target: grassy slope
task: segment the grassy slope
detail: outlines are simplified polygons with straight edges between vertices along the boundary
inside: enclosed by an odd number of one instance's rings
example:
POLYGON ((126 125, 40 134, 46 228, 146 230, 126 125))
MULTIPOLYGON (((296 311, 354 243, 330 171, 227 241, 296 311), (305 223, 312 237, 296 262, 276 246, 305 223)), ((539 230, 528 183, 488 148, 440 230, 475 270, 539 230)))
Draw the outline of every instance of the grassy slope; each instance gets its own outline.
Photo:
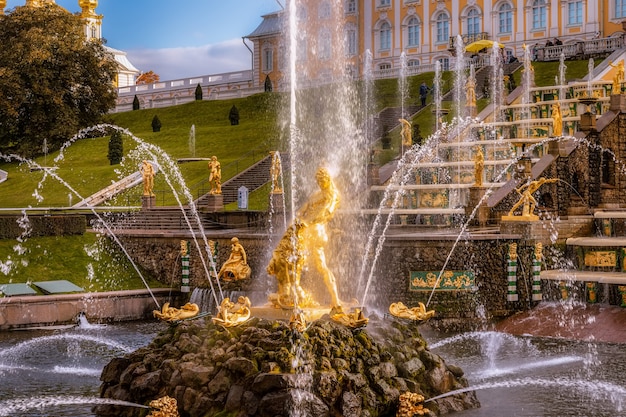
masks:
MULTIPOLYGON (((192 156, 189 146, 190 126, 195 125, 195 157, 217 155, 222 164, 224 181, 251 162, 240 158, 254 150, 257 154, 280 148, 276 122, 279 94, 260 94, 248 98, 219 101, 201 101, 165 108, 140 110, 110 115, 112 123, 128 129, 136 136, 161 148, 173 158, 186 158, 192 156), (229 110, 235 104, 240 112, 240 125, 231 127, 228 118, 229 110), (151 120, 156 113, 162 122, 161 132, 152 133, 151 120)), ((69 279, 89 290, 108 290, 145 287, 138 276, 115 249, 102 251, 99 260, 87 254, 85 248, 101 245, 93 234, 80 237, 56 238, 32 238, 19 245, 13 240, 0 240, 0 283, 45 279, 69 279), (4 273, 10 261, 14 265, 8 274, 4 273), (17 253, 23 247, 29 251, 22 255, 17 253), (92 278, 88 272, 90 263, 94 270, 92 278)), ((61 161, 54 163, 57 152, 35 160, 43 166, 58 166, 56 173, 83 197, 87 196, 136 169, 140 158, 131 158, 129 151, 137 145, 127 137, 123 145, 128 158, 123 166, 111 166, 107 159, 108 137, 92 139, 80 139, 70 146, 61 161)), ((37 187, 43 176, 43 172, 31 172, 25 164, 0 162, 0 168, 9 172, 9 179, 0 186, 0 207, 49 206, 66 206, 69 202, 69 189, 48 175, 42 187, 37 187)), ((378 80, 375 85, 377 109, 398 106, 398 80, 378 80)), ((179 165, 185 181, 193 191, 196 185, 207 181, 207 162, 193 162, 179 165)), ((558 73, 558 62, 534 63, 537 86, 550 85, 558 73)), ((412 103, 417 103, 419 85, 423 81, 432 86, 433 72, 408 78, 408 95, 412 103)), ((587 61, 567 62, 567 79, 583 78, 587 69, 587 61)), ((432 133, 433 123, 432 111, 425 111, 412 123, 419 123, 424 138, 432 133)), ((250 209, 263 210, 267 204, 268 186, 263 191, 250 194, 250 209)), ((137 203, 140 190, 133 190, 118 199, 113 204, 137 203)), ((387 160, 397 154, 400 139, 399 130, 392 135, 394 150, 387 153, 387 160)), ((155 177, 155 190, 163 190, 167 188, 162 175, 155 177)), ((444 87, 451 84, 452 73, 443 73, 444 87)), ((79 199, 73 195, 73 203, 79 199)), ((226 208, 236 209, 235 205, 226 208)))

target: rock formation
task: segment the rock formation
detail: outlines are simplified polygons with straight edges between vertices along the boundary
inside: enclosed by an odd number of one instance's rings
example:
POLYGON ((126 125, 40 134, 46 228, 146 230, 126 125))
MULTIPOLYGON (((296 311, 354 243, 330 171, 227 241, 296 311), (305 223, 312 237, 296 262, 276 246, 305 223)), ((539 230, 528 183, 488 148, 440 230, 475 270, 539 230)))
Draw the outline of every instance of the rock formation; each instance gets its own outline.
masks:
MULTIPOLYGON (((227 329, 207 319, 185 321, 164 331, 149 345, 123 357, 113 359, 102 371, 101 396, 143 404, 167 394, 177 400, 181 416, 288 416, 295 407, 306 415, 322 417, 339 416, 352 417, 395 416, 398 411, 400 394, 412 391, 428 398, 468 386, 460 368, 446 364, 444 360, 429 350, 417 327, 399 320, 382 321, 374 316, 366 329, 352 330, 329 320, 325 317, 310 324, 303 333, 292 332, 286 323, 254 318, 241 326, 227 329)), ((436 415, 479 406, 474 393, 470 392, 447 397, 424 404, 436 415)), ((97 406, 97 416, 139 416, 142 410, 113 406, 97 406)))

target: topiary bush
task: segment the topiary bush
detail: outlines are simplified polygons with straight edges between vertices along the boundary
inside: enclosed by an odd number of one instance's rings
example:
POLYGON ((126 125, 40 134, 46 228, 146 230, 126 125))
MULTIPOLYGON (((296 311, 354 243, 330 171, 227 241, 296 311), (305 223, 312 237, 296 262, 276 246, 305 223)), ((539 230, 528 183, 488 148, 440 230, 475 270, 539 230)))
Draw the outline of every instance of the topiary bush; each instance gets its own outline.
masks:
POLYGON ((160 130, 162 126, 161 122, 158 116, 159 115, 155 115, 152 120, 152 128, 153 132, 160 132, 160 130))
POLYGON ((111 165, 115 165, 120 163, 123 156, 123 141, 122 136, 120 132, 116 130, 113 132, 109 141, 108 152, 107 158, 109 159, 111 165))

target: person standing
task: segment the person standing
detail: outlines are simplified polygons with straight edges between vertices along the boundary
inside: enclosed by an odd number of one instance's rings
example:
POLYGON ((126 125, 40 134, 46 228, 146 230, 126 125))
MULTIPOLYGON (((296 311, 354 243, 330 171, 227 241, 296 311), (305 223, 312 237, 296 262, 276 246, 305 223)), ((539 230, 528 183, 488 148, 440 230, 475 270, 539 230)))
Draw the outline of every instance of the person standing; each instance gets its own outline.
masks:
POLYGON ((424 107, 425 107, 426 103, 427 95, 428 97, 429 88, 424 81, 422 83, 419 90, 421 102, 421 106, 424 107))

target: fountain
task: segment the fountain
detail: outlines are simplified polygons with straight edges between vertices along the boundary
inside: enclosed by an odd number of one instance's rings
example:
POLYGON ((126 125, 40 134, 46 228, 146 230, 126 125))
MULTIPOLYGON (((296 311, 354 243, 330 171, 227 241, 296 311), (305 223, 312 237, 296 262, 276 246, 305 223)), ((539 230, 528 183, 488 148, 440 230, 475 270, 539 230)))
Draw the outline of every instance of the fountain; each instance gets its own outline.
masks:
MULTIPOLYGON (((531 279, 545 259, 535 254, 540 243, 553 244, 558 222, 548 215, 548 195, 563 195, 563 181, 549 180, 533 170, 554 155, 544 150, 565 154, 575 138, 538 138, 529 131, 553 122, 547 117, 530 120, 532 108, 545 105, 536 89, 538 103, 530 102, 532 66, 526 56, 522 100, 510 106, 495 101, 491 129, 523 126, 508 137, 480 137, 486 126, 464 115, 462 104, 476 75, 473 66, 467 78, 460 51, 456 65, 456 120, 450 125, 441 124, 441 69, 437 62, 435 77, 435 117, 439 130, 422 146, 405 149, 374 213, 365 211, 366 170, 369 159, 370 107, 350 109, 360 95, 351 81, 343 78, 343 65, 321 72, 296 70, 295 45, 299 42, 294 7, 289 7, 292 60, 289 74, 288 147, 290 151, 289 182, 284 184, 279 152, 273 153, 272 199, 281 194, 281 210, 294 218, 271 224, 284 246, 265 235, 257 239, 272 242, 273 259, 251 259, 252 279, 243 273, 240 281, 259 280, 263 296, 268 290, 264 269, 279 280, 274 309, 287 312, 292 321, 274 321, 250 313, 266 299, 224 296, 206 233, 192 234, 206 282, 213 296, 212 319, 198 317, 198 305, 172 310, 168 304, 156 312, 173 322, 146 347, 132 352, 121 349, 102 371, 101 400, 74 398, 39 400, 39 408, 70 401, 97 404, 97 415, 138 415, 146 411, 126 408, 127 402, 146 404, 167 395, 177 399, 179 408, 190 415, 229 413, 244 415, 392 415, 412 401, 423 401, 423 406, 438 413, 457 411, 459 415, 508 415, 513 407, 530 415, 579 415, 592 408, 602 415, 614 415, 622 410, 624 376, 606 365, 610 359, 624 357, 615 347, 592 342, 565 342, 492 332, 484 323, 535 306, 544 298, 531 279), (536 186, 518 203, 523 215, 515 216, 516 198, 512 193, 498 195, 499 189, 513 190, 521 184, 536 186), (353 326, 330 320, 347 306, 354 308, 355 318, 369 317, 353 326), (306 209, 319 187, 326 212, 320 220, 306 209), (474 326, 483 330, 448 337, 427 325, 449 329, 474 326), (318 320, 303 315, 306 300, 320 304, 322 318, 318 320), (469 227, 482 208, 497 214, 482 219, 480 230, 469 227), (304 79, 332 80, 324 86, 304 86, 304 79), (318 246, 308 253, 310 267, 306 268, 305 242, 318 246), (282 191, 290 192, 291 210, 285 209, 282 191), (513 115, 505 122, 498 116, 501 108, 513 115), (496 230, 496 222, 507 223, 508 230, 496 230), (482 409, 460 411, 477 405, 476 390, 482 409), (410 216, 410 221, 396 222, 399 215, 410 216), (319 242, 330 241, 325 250, 319 242)), ((585 145, 589 161, 600 164, 602 149, 585 145)), ((22 410, 23 404, 0 401, 0 409, 22 410)), ((546 264, 563 255, 549 251, 546 264)), ((160 152, 146 145, 150 160, 160 152)), ((545 297, 557 287, 544 283, 545 297)), ((572 300, 561 300, 558 305, 571 309, 572 300)), ((599 200, 600 183, 590 196, 599 200)), ((493 87, 494 101, 503 90, 493 87)), ((562 75, 558 89, 566 90, 562 75)), ((81 343, 94 343, 92 339, 80 338, 81 343)), ((605 296, 616 298, 607 287, 605 296)), ((26 356, 17 344, 20 358, 26 356)))

